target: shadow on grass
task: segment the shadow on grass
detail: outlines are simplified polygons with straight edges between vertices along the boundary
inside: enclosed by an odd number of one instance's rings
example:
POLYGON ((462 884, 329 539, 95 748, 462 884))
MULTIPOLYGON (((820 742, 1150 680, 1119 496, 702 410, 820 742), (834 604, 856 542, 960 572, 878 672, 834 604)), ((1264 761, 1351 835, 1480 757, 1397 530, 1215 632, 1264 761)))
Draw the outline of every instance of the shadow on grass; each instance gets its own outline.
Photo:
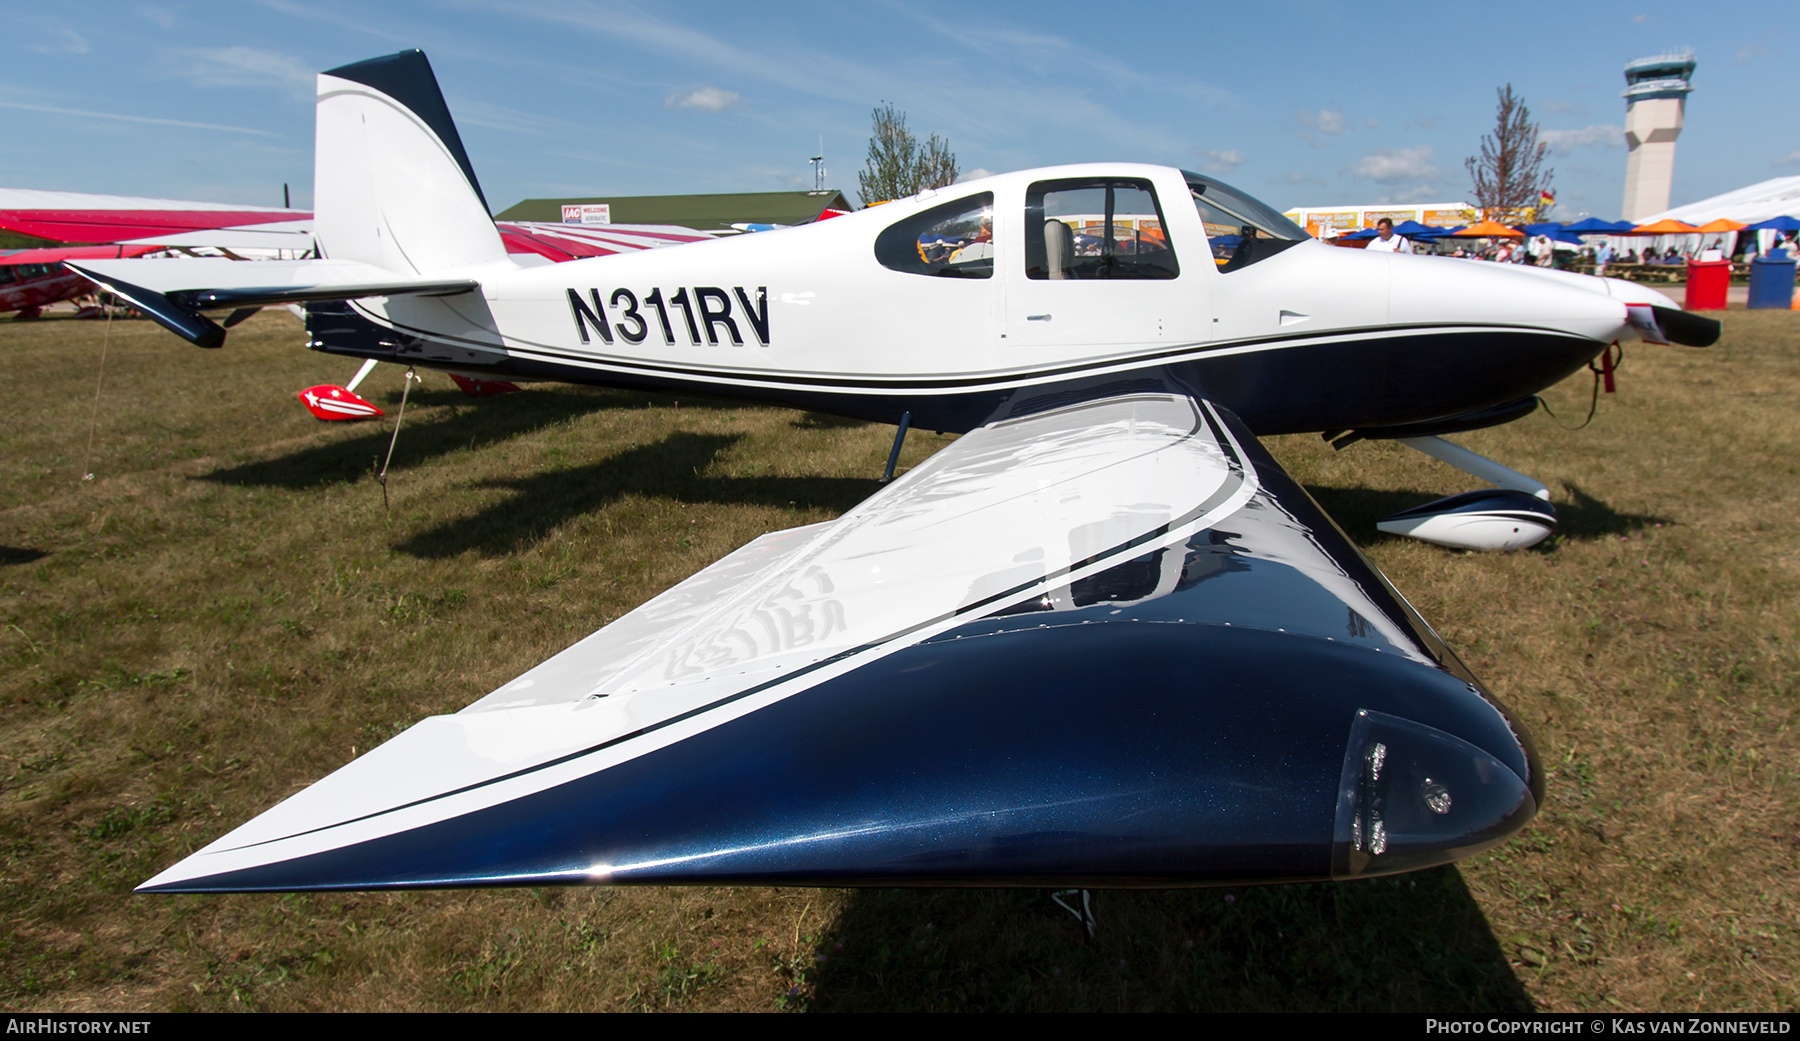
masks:
POLYGON ((818 412, 806 412, 792 422, 792 426, 799 429, 815 430, 830 429, 857 429, 871 425, 867 421, 854 419, 818 412))
POLYGON ((863 890, 852 894, 836 928, 819 938, 813 965, 800 967, 815 986, 810 1008, 817 1011, 1152 1011, 1529 1011, 1530 1000, 1457 870, 1449 867, 1403 876, 1352 883, 1164 891, 1107 891, 1094 893, 1097 940, 1084 941, 1080 925, 1039 890, 863 890))
POLYGON ((1380 532, 1375 523, 1381 518, 1440 497, 1432 493, 1409 489, 1340 488, 1308 485, 1306 489, 1331 518, 1359 544, 1366 545, 1399 537, 1380 532))
MULTIPOLYGON (((620 394, 562 394, 526 393, 501 395, 481 400, 478 405, 440 418, 407 420, 401 432, 394 460, 398 470, 474 445, 485 445, 525 435, 601 409, 642 405, 641 396, 620 394)), ((276 458, 213 471, 201 479, 237 486, 276 487, 299 490, 337 483, 351 483, 370 473, 371 461, 384 457, 393 433, 391 410, 398 407, 399 393, 393 393, 389 419, 363 425, 364 434, 350 439, 305 448, 276 458)), ((428 391, 412 394, 408 408, 425 405, 468 405, 474 400, 454 391, 428 391)))
MULTIPOLYGON (((1380 518, 1442 497, 1425 491, 1309 486, 1307 490, 1327 513, 1359 544, 1368 545, 1404 537, 1379 531, 1375 525, 1380 518)), ((1579 486, 1564 482, 1565 497, 1556 502, 1559 538, 1542 545, 1547 550, 1563 539, 1580 540, 1621 535, 1657 524, 1673 524, 1668 518, 1620 512, 1583 491, 1579 486)))
POLYGON ((48 555, 47 551, 28 548, 7 546, 0 546, 0 566, 22 564, 31 562, 42 558, 48 555))
POLYGON ((1578 486, 1564 481, 1563 487, 1569 501, 1557 505, 1559 534, 1568 539, 1585 539, 1626 534, 1654 525, 1674 525, 1674 520, 1659 516, 1622 513, 1587 493, 1578 486))
POLYGON ((484 482, 477 487, 511 489, 515 495, 476 514, 426 531, 398 545, 397 549, 419 557, 444 558, 472 550, 490 556, 503 555, 538 540, 566 522, 631 494, 674 499, 685 503, 746 504, 844 512, 880 488, 876 479, 829 477, 716 477, 703 473, 720 454, 743 436, 682 432, 658 442, 624 451, 596 464, 539 472, 522 477, 484 482))

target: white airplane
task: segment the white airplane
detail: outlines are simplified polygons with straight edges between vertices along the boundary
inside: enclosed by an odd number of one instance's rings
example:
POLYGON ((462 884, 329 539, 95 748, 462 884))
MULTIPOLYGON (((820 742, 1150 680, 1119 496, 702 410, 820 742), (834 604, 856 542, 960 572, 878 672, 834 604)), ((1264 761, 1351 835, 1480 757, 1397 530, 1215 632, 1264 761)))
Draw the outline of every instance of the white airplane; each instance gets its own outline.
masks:
POLYGON ((1480 263, 1334 249, 1313 241, 1272 209, 1214 179, 1159 166, 1092 164, 1013 173, 943 188, 810 226, 527 269, 507 257, 425 57, 414 51, 343 67, 319 77, 315 224, 322 259, 299 262, 77 262, 75 267, 203 347, 225 338, 203 310, 343 300, 312 332, 315 349, 506 378, 529 377, 767 401, 964 436, 835 521, 765 535, 455 714, 429 718, 147 881, 140 891, 175 892, 608 883, 1171 885, 1361 877, 1442 864, 1503 841, 1532 817, 1543 796, 1542 771, 1525 731, 1259 444, 1257 436, 1307 430, 1408 438, 1505 486, 1447 514, 1515 513, 1509 528, 1549 512, 1524 477, 1433 437, 1521 416, 1535 395, 1628 334, 1702 345, 1719 327, 1628 283, 1480 263))

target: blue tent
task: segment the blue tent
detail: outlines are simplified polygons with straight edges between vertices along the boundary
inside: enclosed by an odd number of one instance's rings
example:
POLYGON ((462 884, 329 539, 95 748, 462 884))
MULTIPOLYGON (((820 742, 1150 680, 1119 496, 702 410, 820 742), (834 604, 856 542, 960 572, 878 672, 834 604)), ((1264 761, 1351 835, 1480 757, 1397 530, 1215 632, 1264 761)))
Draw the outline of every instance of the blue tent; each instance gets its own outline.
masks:
POLYGON ((1630 232, 1636 226, 1628 222, 1608 222, 1594 218, 1588 218, 1566 226, 1563 231, 1578 234, 1601 234, 1630 232))
POLYGON ((1339 241, 1359 241, 1376 238, 1378 232, 1374 229, 1362 229, 1357 231, 1344 234, 1337 237, 1339 241))
POLYGON ((1512 226, 1532 237, 1540 235, 1547 236, 1553 240, 1575 245, 1582 245, 1583 243, 1578 233, 1574 233, 1571 228, 1559 223, 1541 223, 1536 224, 1512 226))
POLYGON ((1783 231, 1800 231, 1800 221, 1791 216, 1783 215, 1762 222, 1749 225, 1744 231, 1776 230, 1783 231))

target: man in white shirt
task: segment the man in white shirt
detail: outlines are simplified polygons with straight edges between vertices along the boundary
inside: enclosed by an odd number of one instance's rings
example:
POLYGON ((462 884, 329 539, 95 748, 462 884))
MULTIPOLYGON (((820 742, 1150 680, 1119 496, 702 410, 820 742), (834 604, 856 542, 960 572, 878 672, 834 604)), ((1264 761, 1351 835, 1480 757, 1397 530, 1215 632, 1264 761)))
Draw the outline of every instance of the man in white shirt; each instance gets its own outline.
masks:
POLYGON ((1394 234, 1392 219, 1382 217, 1377 224, 1377 237, 1369 241, 1366 249, 1379 252, 1412 253, 1414 248, 1408 239, 1394 234))

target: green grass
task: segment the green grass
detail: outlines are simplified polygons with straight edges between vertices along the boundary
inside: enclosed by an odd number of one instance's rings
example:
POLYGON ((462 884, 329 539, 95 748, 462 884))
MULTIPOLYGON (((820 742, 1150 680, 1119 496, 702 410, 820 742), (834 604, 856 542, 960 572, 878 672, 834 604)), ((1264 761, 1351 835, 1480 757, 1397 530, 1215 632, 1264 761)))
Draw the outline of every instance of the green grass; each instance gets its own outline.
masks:
MULTIPOLYGON (((135 897, 131 886, 425 715, 457 709, 764 531, 831 518, 874 492, 893 430, 776 409, 561 387, 469 400, 433 373, 411 396, 384 507, 369 472, 392 427, 314 422, 291 396, 300 386, 347 378, 355 364, 306 352, 290 317, 265 311, 216 352, 197 351, 145 322, 0 322, 0 401, 9 420, 0 471, 0 1002, 30 1009, 1514 1009, 1795 1009, 1800 968, 1800 791, 1794 735, 1800 608, 1796 404, 1800 397, 1800 315, 1731 311, 1718 349, 1630 347, 1619 386, 1587 429, 1566 433, 1544 415, 1457 439, 1551 485, 1566 527, 1554 544, 1516 555, 1461 554, 1376 534, 1375 517, 1477 483, 1402 447, 1366 442, 1336 453, 1313 437, 1271 438, 1270 447, 1533 731, 1551 773, 1544 812, 1517 840, 1458 867, 1350 885, 1098 894, 1096 941, 1040 892, 625 888, 317 896, 135 897), (81 481, 103 335, 107 353, 89 482, 81 481)), ((1565 422, 1586 412, 1585 375, 1548 393, 1565 422)), ((366 393, 392 410, 402 374, 384 365, 366 393)), ((914 432, 901 465, 914 465, 950 439, 914 432)))

